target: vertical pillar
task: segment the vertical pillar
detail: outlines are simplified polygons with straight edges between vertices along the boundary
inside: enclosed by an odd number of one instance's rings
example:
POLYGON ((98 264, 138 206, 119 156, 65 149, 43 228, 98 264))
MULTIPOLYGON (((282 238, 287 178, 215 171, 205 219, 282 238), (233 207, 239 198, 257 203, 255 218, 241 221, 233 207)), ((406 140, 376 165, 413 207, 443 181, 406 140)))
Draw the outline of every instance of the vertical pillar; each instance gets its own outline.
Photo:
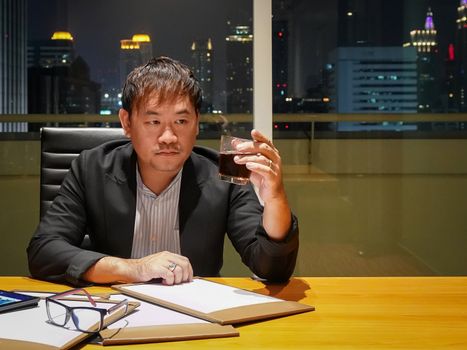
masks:
POLYGON ((272 82, 272 7, 271 0, 253 0, 253 121, 254 127, 264 134, 272 140, 272 82))

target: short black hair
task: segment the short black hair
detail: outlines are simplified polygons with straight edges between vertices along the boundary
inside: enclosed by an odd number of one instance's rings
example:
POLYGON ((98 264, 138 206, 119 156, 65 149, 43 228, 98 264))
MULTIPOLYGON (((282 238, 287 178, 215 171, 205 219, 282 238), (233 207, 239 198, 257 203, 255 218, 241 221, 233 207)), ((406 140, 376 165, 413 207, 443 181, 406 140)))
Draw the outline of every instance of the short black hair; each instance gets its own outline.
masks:
POLYGON ((187 96, 198 114, 201 107, 202 99, 202 91, 198 81, 191 70, 185 65, 178 61, 168 57, 162 56, 153 58, 145 65, 137 67, 129 74, 123 87, 122 100, 122 107, 131 115, 132 110, 145 100, 151 96, 156 96, 158 103, 162 103, 166 101, 170 102, 187 96))

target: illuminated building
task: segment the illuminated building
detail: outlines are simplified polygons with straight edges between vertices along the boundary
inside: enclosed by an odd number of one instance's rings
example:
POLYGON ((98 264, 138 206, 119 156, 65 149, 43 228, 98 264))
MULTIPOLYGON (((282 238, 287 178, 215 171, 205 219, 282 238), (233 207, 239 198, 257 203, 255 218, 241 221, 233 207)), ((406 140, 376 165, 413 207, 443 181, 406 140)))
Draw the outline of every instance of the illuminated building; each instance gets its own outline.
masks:
POLYGON ((418 100, 418 111, 422 113, 425 112, 433 112, 440 108, 441 101, 440 92, 438 68, 440 64, 438 53, 437 32, 433 18, 433 13, 429 7, 428 9, 425 21, 424 29, 415 29, 410 32, 411 41, 410 45, 416 48, 417 52, 417 62, 418 100))
MULTIPOLYGON (((0 0, 0 90, 0 114, 27 114, 27 68, 26 64, 27 60, 27 26, 26 15, 27 13, 25 0, 0 0)), ((28 132, 28 127, 27 123, 21 122, 0 122, 0 132, 28 132)))
POLYGON ((124 39, 120 41, 120 81, 122 88, 127 76, 133 69, 146 63, 152 58, 152 45, 150 36, 146 34, 136 34, 130 39, 124 39))
POLYGON ((414 48, 392 47, 340 47, 331 52, 330 59, 332 70, 330 74, 330 103, 334 112, 341 113, 415 113, 417 109, 417 75, 416 52, 414 48))
POLYGON ((213 50, 211 38, 206 41, 197 40, 193 42, 191 47, 192 59, 192 69, 201 86, 203 93, 203 103, 201 109, 201 113, 211 113, 213 109, 213 50))
POLYGON ((42 40, 30 42, 28 46, 28 67, 37 66, 48 68, 62 66, 70 66, 75 58, 75 54, 72 33, 65 31, 58 31, 53 33, 49 40, 42 40))
POLYGON ((437 47, 437 31, 434 24, 433 18, 433 14, 430 7, 426 16, 424 29, 418 29, 410 31, 411 43, 416 48, 418 52, 424 53, 436 51, 437 47))
POLYGON ((467 112, 467 40, 467 0, 461 0, 460 5, 457 10, 458 14, 456 40, 456 47, 455 51, 456 55, 455 60, 457 63, 457 70, 458 80, 457 97, 459 108, 459 112, 467 112))
POLYGON ((231 34, 226 37, 227 71, 226 91, 227 103, 227 113, 253 113, 253 57, 253 37, 250 26, 236 26, 231 29, 231 34))
POLYGON ((66 114, 77 113, 94 114, 99 112, 100 98, 100 85, 92 81, 90 77, 90 70, 88 65, 80 55, 76 57, 73 42, 73 37, 71 33, 66 31, 55 31, 49 39, 31 42, 28 48, 28 107, 29 113, 66 114))

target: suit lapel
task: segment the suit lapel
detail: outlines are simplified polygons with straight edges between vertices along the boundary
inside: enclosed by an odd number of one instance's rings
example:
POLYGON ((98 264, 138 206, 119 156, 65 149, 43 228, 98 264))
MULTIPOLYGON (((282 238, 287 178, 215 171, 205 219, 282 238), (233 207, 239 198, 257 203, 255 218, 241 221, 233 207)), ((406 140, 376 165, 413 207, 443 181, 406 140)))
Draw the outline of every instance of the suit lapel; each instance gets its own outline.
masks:
POLYGON ((182 173, 179 206, 179 224, 181 248, 182 252, 184 251, 183 246, 183 238, 186 228, 186 223, 196 207, 201 194, 200 181, 197 177, 198 171, 197 172, 198 163, 195 155, 192 152, 192 154, 185 163, 182 173))
POLYGON ((136 155, 133 150, 133 148, 130 144, 120 150, 116 156, 111 169, 105 174, 104 195, 105 216, 107 241, 109 252, 117 256, 127 258, 131 257, 132 244, 133 238, 136 207, 136 155))

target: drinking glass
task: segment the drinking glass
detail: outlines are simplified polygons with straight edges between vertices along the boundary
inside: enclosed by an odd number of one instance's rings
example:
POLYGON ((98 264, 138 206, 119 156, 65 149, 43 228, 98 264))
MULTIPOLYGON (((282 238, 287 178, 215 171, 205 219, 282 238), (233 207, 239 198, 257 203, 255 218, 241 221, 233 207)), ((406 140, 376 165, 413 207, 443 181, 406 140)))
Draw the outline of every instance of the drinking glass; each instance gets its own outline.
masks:
POLYGON ((219 178, 224 181, 239 185, 245 185, 249 182, 249 178, 251 171, 247 168, 245 164, 235 164, 234 157, 238 155, 252 154, 245 152, 241 152, 236 149, 237 145, 243 142, 251 142, 251 140, 228 135, 222 135, 220 143, 219 172, 219 178))

